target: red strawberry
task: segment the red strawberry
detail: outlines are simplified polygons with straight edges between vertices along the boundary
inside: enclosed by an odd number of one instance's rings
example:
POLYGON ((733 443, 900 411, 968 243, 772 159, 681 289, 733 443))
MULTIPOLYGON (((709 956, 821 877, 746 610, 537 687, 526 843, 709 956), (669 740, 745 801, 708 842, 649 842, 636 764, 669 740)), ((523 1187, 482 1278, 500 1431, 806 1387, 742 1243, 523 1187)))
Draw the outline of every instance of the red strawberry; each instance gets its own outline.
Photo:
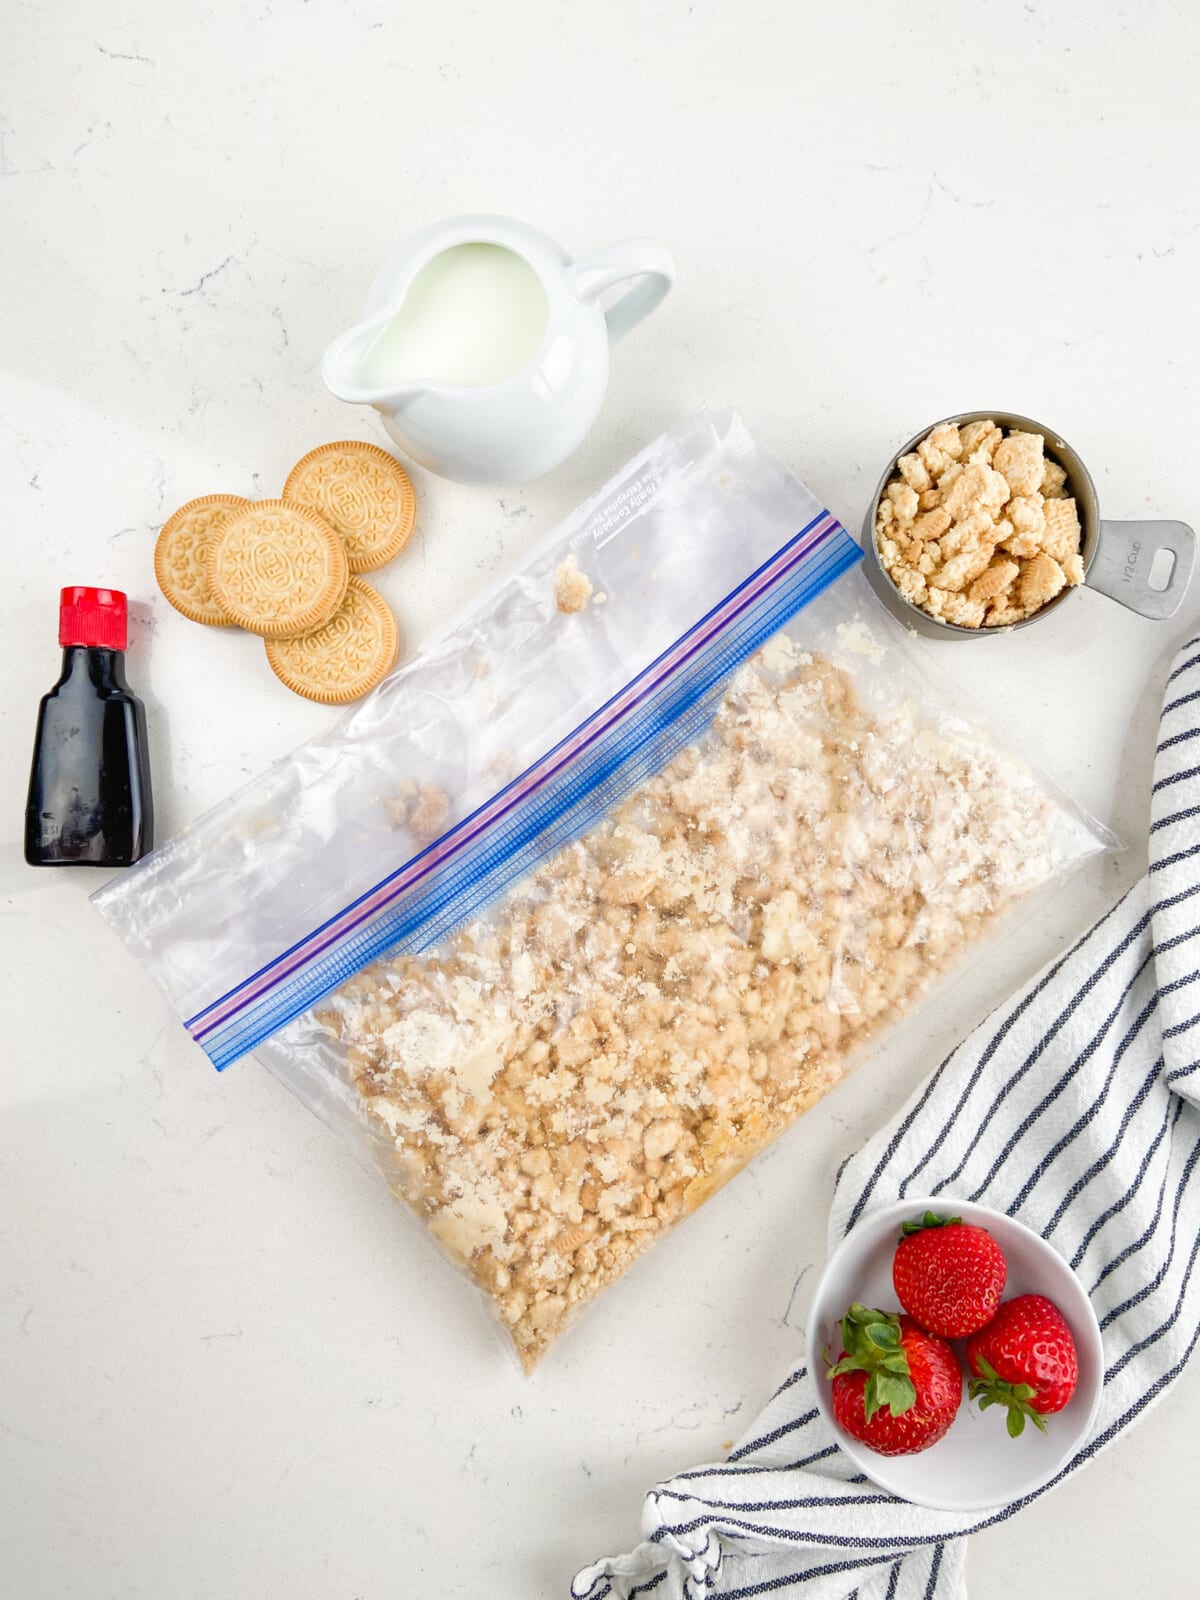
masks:
POLYGON ((1045 1433, 1044 1415, 1055 1413, 1067 1405, 1075 1391, 1078 1375, 1077 1351, 1070 1329, 1059 1309, 1044 1296, 1027 1293, 1001 1305, 993 1320, 967 1342, 966 1357, 972 1375, 969 1385, 970 1398, 979 1400, 981 1409, 1000 1403, 1008 1409, 1007 1430, 1011 1437, 1021 1435, 1027 1416, 1045 1433))
POLYGON ((893 1262, 893 1284, 902 1306, 926 1331, 947 1339, 969 1336, 989 1322, 998 1307, 1007 1277, 1007 1264, 1000 1246, 987 1230, 954 1217, 944 1219, 928 1211, 920 1221, 905 1222, 893 1262))
POLYGON ((952 1423, 962 1398, 962 1374, 950 1346, 920 1329, 910 1318, 872 1309, 855 1302, 842 1319, 843 1354, 830 1369, 834 1418, 849 1435, 883 1455, 900 1455, 921 1452, 941 1439, 952 1423))

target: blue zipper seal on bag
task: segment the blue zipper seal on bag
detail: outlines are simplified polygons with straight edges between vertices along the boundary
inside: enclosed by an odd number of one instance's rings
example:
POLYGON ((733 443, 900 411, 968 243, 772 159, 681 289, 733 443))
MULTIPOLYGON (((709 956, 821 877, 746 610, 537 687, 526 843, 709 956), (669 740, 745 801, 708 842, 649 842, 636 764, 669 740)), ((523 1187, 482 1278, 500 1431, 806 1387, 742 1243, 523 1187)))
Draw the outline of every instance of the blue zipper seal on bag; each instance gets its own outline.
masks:
POLYGON ((829 512, 822 512, 623 688, 529 769, 431 845, 184 1024, 220 1070, 253 1049, 383 954, 416 954, 440 943, 556 850, 587 832, 617 803, 661 769, 709 726, 731 674, 762 644, 861 558, 861 550, 829 512))

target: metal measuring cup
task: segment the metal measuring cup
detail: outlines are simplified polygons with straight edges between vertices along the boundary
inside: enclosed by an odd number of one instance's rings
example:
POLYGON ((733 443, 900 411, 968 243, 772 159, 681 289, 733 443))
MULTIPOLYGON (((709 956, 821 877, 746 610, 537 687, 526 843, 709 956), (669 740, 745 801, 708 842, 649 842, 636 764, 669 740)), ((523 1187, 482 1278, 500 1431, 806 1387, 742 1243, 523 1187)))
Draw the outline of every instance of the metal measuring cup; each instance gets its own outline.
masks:
POLYGON ((1055 432, 1030 418, 1000 411, 977 411, 950 416, 923 428, 895 453, 878 483, 863 525, 864 573, 886 606, 909 626, 931 637, 969 638, 1008 633, 1039 622, 1086 585, 1146 617, 1159 620, 1173 617, 1180 607, 1193 569, 1196 533, 1181 520, 1109 521, 1101 519, 1094 482, 1078 454, 1055 432), (1074 497, 1080 524, 1084 583, 1066 588, 1033 615, 1007 628, 971 628, 937 619, 902 596, 882 564, 876 546, 875 524, 878 504, 897 471, 900 457, 914 450, 933 428, 948 423, 956 426, 988 419, 1003 429, 1041 434, 1046 454, 1057 460, 1067 474, 1067 492, 1074 497), (1174 557, 1171 570, 1162 588, 1152 588, 1148 580, 1157 554, 1165 549, 1174 557))

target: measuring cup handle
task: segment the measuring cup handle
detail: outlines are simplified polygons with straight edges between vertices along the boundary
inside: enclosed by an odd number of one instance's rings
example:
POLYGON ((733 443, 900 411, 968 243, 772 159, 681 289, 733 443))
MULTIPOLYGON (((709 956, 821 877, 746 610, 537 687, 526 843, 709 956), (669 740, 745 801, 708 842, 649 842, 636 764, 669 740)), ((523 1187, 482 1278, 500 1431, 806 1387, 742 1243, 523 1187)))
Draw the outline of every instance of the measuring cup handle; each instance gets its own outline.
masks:
POLYGON ((576 261, 567 274, 572 290, 580 300, 591 301, 607 289, 632 278, 641 280, 605 311, 609 338, 614 342, 626 334, 660 304, 673 284, 675 272, 673 259, 668 251, 654 240, 642 238, 621 241, 576 261))
POLYGON ((1114 521, 1100 521, 1098 548, 1087 574, 1087 583, 1142 616, 1160 620, 1172 617, 1179 610, 1193 569, 1196 537, 1192 528, 1180 520, 1114 521), (1175 557, 1167 582, 1160 590, 1150 587, 1149 578, 1155 557, 1165 549, 1175 557))

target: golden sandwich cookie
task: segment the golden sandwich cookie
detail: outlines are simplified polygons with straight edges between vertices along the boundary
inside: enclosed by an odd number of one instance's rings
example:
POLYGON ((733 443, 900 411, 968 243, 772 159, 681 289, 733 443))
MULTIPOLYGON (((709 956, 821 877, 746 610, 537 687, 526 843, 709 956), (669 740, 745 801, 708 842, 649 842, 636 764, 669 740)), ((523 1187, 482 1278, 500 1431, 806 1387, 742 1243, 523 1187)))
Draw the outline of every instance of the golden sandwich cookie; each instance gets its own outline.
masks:
POLYGON ((330 620, 343 600, 350 575, 342 539, 317 512, 279 500, 267 500, 251 504, 220 527, 211 540, 206 564, 211 591, 232 621, 266 638, 281 638, 308 632, 330 620))
POLYGON ((338 441, 318 447, 299 460, 289 474, 283 490, 284 500, 316 509, 343 538, 351 573, 361 573, 377 569, 397 555, 409 540, 415 524, 417 502, 410 478, 393 456, 377 445, 356 441, 338 441))
POLYGON ((176 511, 163 526, 155 546, 154 559, 155 576, 161 591, 172 606, 189 619, 206 625, 229 626, 232 620, 214 596, 208 577, 207 556, 213 537, 236 514, 252 504, 242 496, 217 493, 193 499, 176 511))
POLYGON ((342 604, 326 624, 301 636, 283 639, 269 638, 265 641, 268 662, 280 680, 297 694, 325 704, 338 705, 358 699, 379 684, 394 664, 399 648, 399 632, 394 617, 381 595, 361 578, 351 576, 342 604))

